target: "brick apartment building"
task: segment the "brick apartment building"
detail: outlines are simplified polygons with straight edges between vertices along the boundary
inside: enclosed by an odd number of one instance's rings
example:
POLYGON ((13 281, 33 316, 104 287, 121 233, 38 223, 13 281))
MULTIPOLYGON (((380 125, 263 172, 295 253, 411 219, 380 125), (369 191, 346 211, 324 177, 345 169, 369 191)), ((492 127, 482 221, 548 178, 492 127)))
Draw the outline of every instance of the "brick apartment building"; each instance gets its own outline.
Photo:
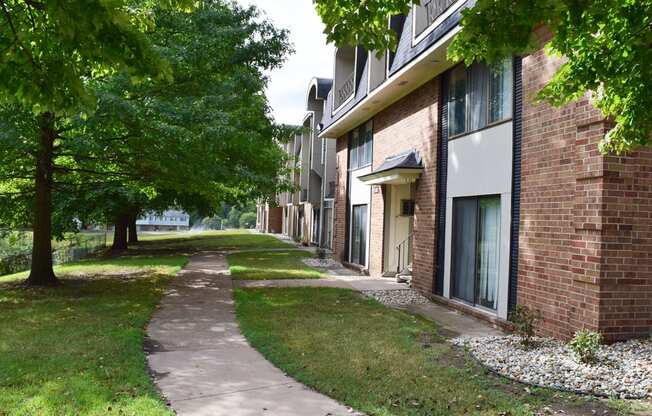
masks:
MULTIPOLYGON (((540 333, 567 339, 580 327, 600 331, 611 341, 646 335, 652 330, 652 151, 644 150, 626 157, 602 156, 596 145, 610 127, 587 98, 558 109, 534 102, 535 93, 550 79, 560 62, 540 51, 490 67, 480 63, 469 67, 446 60, 446 49, 458 31, 461 11, 473 3, 465 0, 432 0, 421 6, 414 6, 408 15, 391 17, 389 25, 400 37, 397 51, 379 55, 359 47, 341 47, 335 53, 333 84, 323 102, 321 122, 314 122, 317 139, 335 140, 333 255, 376 276, 410 275, 414 287, 438 301, 496 323, 505 322, 516 304, 523 304, 541 311, 540 333)), ((288 233, 288 200, 286 204, 283 229, 288 233)), ((543 45, 548 35, 543 29, 537 34, 543 45)))
POLYGON ((271 233, 280 233, 306 245, 314 245, 330 249, 333 241, 335 174, 336 170, 335 165, 336 156, 334 139, 322 138, 318 134, 325 107, 324 103, 332 87, 332 79, 315 78, 310 81, 306 94, 306 112, 298 131, 291 140, 281 145, 288 156, 288 168, 291 168, 293 176, 290 181, 295 187, 295 192, 283 192, 272 198, 274 204, 260 202, 257 206, 257 229, 262 232, 271 233))

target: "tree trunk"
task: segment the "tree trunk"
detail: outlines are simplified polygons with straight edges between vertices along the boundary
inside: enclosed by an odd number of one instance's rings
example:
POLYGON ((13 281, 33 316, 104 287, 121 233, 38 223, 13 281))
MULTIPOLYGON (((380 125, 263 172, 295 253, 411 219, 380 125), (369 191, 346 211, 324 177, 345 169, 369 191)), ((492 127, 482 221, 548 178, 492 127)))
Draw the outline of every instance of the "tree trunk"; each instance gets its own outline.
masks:
POLYGON ((31 266, 31 270, 26 282, 28 286, 52 286, 60 284, 53 271, 52 248, 52 213, 53 165, 54 143, 56 133, 54 129, 54 115, 50 113, 44 113, 39 116, 40 132, 39 145, 36 157, 35 190, 34 202, 33 239, 31 266))
POLYGON ((138 215, 132 215, 129 220, 128 229, 128 242, 129 244, 133 244, 138 243, 138 236, 136 222, 138 215))
POLYGON ((112 250, 116 251, 125 250, 128 248, 127 231, 129 223, 129 216, 125 215, 121 215, 116 218, 115 223, 114 234, 114 238, 112 246, 112 250))

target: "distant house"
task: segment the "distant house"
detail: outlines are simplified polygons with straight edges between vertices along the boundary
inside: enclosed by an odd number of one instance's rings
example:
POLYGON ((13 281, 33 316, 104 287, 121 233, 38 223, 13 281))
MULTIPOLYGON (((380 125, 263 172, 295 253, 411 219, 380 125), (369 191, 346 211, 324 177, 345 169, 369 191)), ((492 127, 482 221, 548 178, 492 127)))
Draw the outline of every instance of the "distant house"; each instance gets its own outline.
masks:
POLYGON ((186 212, 177 210, 168 210, 161 213, 157 213, 151 212, 146 214, 137 220, 137 226, 139 231, 177 231, 188 230, 190 227, 190 217, 186 212))

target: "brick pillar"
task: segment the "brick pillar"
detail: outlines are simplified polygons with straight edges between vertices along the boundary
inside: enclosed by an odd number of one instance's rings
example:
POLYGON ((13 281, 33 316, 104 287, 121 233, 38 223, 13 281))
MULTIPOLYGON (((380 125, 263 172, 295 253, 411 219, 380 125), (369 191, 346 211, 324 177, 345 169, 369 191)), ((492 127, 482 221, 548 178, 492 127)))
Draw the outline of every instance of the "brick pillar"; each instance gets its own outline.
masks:
MULTIPOLYGON (((369 257, 370 261, 369 268, 369 274, 373 277, 381 277, 383 272, 385 237, 384 239, 385 204, 386 186, 377 186, 372 186, 371 192, 370 219, 370 231, 369 236, 370 240, 369 251, 370 249, 369 257)), ((373 164, 376 165, 375 159, 373 164)))
POLYGON ((346 136, 342 136, 336 140, 336 189, 334 201, 334 215, 333 238, 333 254, 339 261, 347 261, 346 250, 346 232, 347 199, 348 154, 348 141, 346 136))

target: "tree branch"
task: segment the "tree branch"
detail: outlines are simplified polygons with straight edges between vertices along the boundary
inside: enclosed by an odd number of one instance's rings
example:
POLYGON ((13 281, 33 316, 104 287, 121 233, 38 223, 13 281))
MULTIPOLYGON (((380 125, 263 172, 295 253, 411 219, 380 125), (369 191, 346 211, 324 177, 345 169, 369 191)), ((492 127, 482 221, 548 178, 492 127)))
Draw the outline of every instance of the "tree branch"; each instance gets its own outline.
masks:
POLYGON ((21 49, 31 64, 36 68, 40 70, 40 68, 35 62, 30 52, 26 49, 18 35, 17 31, 12 19, 11 20, 11 15, 4 0, 0 0, 0 4, 6 19, 10 27, 16 41, 19 45, 21 49))
POLYGON ((125 172, 111 171, 102 172, 89 169, 79 168, 72 168, 61 166, 53 166, 54 171, 59 171, 65 173, 85 173, 93 175, 101 175, 112 176, 110 175, 130 177, 132 175, 125 172))

